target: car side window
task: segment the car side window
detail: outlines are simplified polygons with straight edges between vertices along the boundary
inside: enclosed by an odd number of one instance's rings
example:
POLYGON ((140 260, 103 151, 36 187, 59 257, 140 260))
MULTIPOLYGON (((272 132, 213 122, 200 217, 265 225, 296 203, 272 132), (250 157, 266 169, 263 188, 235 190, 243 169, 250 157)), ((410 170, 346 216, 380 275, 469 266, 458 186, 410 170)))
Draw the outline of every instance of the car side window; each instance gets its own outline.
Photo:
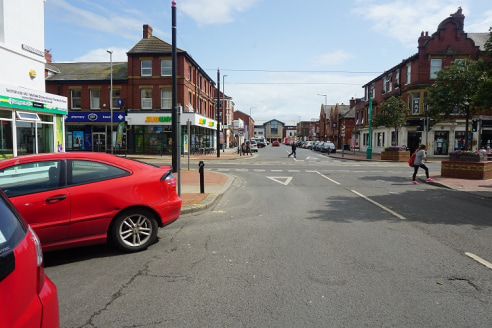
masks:
POLYGON ((108 164, 97 162, 85 160, 73 160, 69 161, 68 180, 68 185, 75 185, 89 183, 104 180, 116 178, 126 176, 130 174, 128 171, 122 169, 108 164))
POLYGON ((22 195, 36 193, 58 188, 61 182, 60 179, 61 165, 61 161, 42 161, 40 162, 32 162, 14 165, 6 168, 0 171, 0 187, 8 197, 12 197, 22 195))

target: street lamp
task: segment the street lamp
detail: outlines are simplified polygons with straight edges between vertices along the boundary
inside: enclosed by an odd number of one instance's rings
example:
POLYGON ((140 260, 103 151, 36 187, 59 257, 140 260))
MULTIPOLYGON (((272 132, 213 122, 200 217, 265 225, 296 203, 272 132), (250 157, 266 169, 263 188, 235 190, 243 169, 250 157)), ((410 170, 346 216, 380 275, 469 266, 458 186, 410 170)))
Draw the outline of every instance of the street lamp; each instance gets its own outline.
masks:
POLYGON ((222 94, 222 104, 224 107, 222 111, 222 120, 223 136, 224 142, 222 147, 223 151, 224 152, 225 152, 225 148, 227 144, 227 140, 226 136, 227 132, 226 132, 224 120, 225 118, 226 107, 224 102, 225 100, 225 77, 229 75, 223 75, 222 94))
POLYGON ((113 73, 112 56, 113 52, 110 48, 106 51, 110 54, 110 98, 109 102, 110 110, 110 140, 111 152, 113 155, 113 134, 112 136, 113 128, 113 103, 112 105, 113 99, 113 73))

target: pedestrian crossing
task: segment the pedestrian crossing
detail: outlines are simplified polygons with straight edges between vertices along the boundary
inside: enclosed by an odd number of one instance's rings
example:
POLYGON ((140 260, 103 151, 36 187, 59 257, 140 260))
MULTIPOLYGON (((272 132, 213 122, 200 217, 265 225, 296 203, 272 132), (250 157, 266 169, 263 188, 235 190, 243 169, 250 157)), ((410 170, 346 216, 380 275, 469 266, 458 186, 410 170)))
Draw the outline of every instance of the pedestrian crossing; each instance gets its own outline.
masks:
MULTIPOLYGON (((269 169, 247 168, 207 168, 206 171, 210 171, 227 173, 242 172, 267 173, 313 173, 320 172, 315 170, 309 169, 304 170, 298 169, 269 169)), ((378 173, 401 174, 401 169, 400 171, 382 170, 361 170, 353 171, 345 169, 329 169, 330 173, 355 173, 360 174, 369 173, 371 174, 378 173)))

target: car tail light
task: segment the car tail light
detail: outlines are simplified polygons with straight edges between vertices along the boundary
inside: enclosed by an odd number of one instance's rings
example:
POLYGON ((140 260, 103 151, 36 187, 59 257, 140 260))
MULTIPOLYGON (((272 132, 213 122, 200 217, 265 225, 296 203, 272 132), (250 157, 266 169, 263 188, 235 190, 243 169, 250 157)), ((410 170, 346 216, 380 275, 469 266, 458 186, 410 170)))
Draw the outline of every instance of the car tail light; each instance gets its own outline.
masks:
POLYGON ((161 181, 162 179, 168 186, 174 190, 176 189, 176 187, 177 183, 176 178, 172 173, 173 172, 169 171, 162 177, 161 181))
POLYGON ((37 275, 37 292, 39 293, 44 285, 45 279, 43 256, 41 244, 39 239, 31 227, 29 227, 32 237, 36 247, 37 275))

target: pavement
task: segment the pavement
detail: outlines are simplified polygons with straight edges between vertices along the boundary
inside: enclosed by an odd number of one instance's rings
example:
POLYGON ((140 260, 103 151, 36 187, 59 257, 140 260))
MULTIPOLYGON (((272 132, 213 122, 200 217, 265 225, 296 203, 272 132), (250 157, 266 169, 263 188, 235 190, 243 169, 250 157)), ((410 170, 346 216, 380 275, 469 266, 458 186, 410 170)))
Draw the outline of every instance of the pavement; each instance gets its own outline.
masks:
MULTIPOLYGON (((229 148, 220 151, 220 156, 217 158, 217 152, 205 155, 185 155, 180 157, 181 169, 175 174, 180 180, 180 194, 182 201, 182 214, 198 212, 214 206, 232 184, 234 180, 233 176, 224 173, 207 170, 206 164, 211 161, 244 160, 252 159, 258 157, 258 152, 247 156, 237 153, 237 148, 229 148), (205 164, 203 190, 201 193, 200 176, 198 164, 202 160, 205 164)), ((439 172, 430 172, 430 176, 435 180, 429 184, 450 189, 465 192, 470 192, 476 194, 481 197, 492 198, 492 179, 484 180, 477 180, 461 179, 442 177, 439 172)), ((343 151, 339 150, 333 154, 322 154, 334 158, 353 161, 369 161, 382 162, 380 154, 373 153, 370 159, 367 158, 367 153, 360 151, 343 151)), ((172 163, 171 155, 158 156, 134 155, 128 155, 129 158, 136 158, 143 161, 166 163, 172 163)), ((427 162, 437 162, 443 159, 429 157, 427 162)), ((426 183, 424 177, 422 176, 418 177, 420 183, 426 183)), ((407 162, 400 162, 404 165, 408 166, 407 162)), ((411 185, 410 179, 408 184, 411 185)))

